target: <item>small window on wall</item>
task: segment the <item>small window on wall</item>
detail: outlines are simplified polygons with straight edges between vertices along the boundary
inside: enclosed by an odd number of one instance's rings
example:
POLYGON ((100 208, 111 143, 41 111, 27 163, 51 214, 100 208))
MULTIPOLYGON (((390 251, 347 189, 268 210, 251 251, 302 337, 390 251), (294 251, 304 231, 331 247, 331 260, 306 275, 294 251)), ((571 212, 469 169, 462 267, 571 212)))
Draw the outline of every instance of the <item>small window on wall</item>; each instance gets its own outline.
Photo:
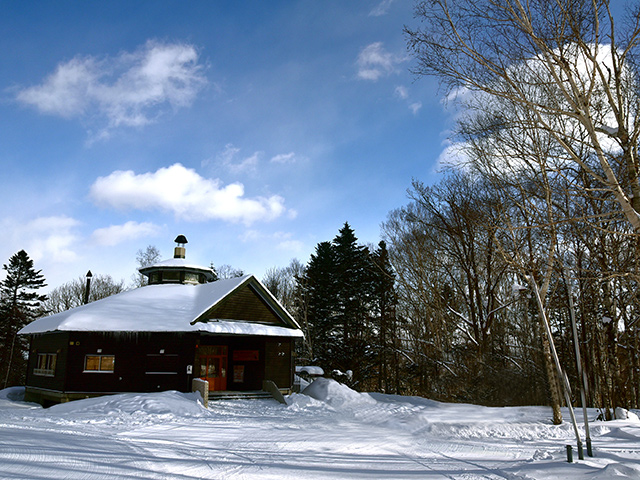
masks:
POLYGON ((33 371, 34 375, 43 376, 47 376, 51 377, 55 376, 55 371, 57 356, 57 354, 53 353, 45 353, 43 354, 38 354, 36 366, 33 371))
POLYGON ((115 355, 85 355, 85 365, 84 372, 101 372, 110 373, 114 372, 115 359, 115 355))

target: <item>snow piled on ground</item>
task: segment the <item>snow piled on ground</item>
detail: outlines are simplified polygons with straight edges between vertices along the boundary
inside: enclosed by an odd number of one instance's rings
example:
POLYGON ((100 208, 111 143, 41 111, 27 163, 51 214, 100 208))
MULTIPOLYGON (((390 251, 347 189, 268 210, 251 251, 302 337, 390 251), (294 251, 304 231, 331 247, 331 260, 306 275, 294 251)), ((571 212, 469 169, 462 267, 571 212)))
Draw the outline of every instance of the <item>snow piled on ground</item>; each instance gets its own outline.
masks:
POLYGON ((549 407, 515 407, 495 408, 437 402, 418 397, 358 393, 334 381, 320 377, 300 394, 289 395, 286 407, 273 400, 233 400, 212 402, 206 410, 198 394, 185 394, 174 391, 144 394, 127 394, 76 401, 46 409, 23 401, 23 388, 0 390, 0 479, 132 479, 136 478, 159 479, 343 479, 358 478, 381 479, 506 479, 511 480, 640 478, 640 421, 631 414, 628 419, 609 422, 593 421, 598 412, 590 410, 591 435, 596 456, 570 464, 566 462, 565 444, 575 444, 571 424, 551 425, 549 407))

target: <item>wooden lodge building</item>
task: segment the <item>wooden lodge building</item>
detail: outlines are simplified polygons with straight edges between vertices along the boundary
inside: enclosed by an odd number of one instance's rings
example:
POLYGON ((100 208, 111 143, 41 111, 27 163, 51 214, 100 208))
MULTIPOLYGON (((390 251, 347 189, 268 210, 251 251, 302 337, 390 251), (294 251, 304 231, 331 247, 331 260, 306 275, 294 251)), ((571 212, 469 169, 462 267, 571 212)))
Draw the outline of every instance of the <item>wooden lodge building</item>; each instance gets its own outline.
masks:
POLYGON ((34 321, 18 332, 30 337, 30 344, 25 399, 46 405, 101 395, 128 392, 150 392, 168 390, 191 391, 193 378, 207 379, 211 392, 245 392, 262 390, 264 380, 272 380, 281 392, 289 392, 293 388, 294 366, 293 356, 295 339, 303 336, 299 325, 266 288, 252 274, 237 278, 213 281, 214 274, 211 269, 187 263, 185 257, 186 238, 180 235, 173 259, 140 269, 149 279, 148 285, 34 321))

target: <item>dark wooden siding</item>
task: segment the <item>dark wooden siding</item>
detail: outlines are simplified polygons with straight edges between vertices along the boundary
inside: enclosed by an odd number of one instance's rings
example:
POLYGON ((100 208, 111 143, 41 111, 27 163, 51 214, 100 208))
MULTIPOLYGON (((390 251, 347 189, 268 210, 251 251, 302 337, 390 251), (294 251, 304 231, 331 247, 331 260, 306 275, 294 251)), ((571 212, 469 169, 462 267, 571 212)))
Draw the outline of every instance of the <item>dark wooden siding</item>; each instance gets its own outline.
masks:
POLYGON ((192 375, 187 374, 187 366, 193 364, 197 335, 186 333, 155 333, 151 332, 135 333, 73 332, 70 337, 69 355, 67 365, 68 376, 65 390, 69 392, 147 392, 167 390, 190 391, 192 375), (86 355, 115 355, 115 366, 113 373, 84 372, 86 355))
POLYGON ((215 306, 206 314, 206 318, 211 319, 222 319, 241 320, 285 326, 273 310, 252 288, 249 284, 246 284, 215 306))
POLYGON ((291 354, 293 339, 284 337, 221 335, 194 333, 58 332, 36 335, 32 337, 27 378, 27 386, 69 394, 69 398, 82 398, 83 394, 92 394, 130 392, 149 392, 166 390, 191 391, 191 380, 199 374, 198 355, 201 348, 204 354, 209 346, 224 345, 228 347, 227 389, 241 391, 262 389, 262 380, 273 380, 279 388, 291 388, 293 379, 291 354), (86 355, 115 355, 114 372, 85 372, 85 359, 86 355), (57 353, 56 371, 53 377, 37 376, 33 375, 38 353, 57 353), (242 382, 233 377, 235 367, 242 367, 242 382), (187 374, 187 366, 192 366, 192 374, 187 374), (241 352, 234 357, 234 352, 241 352))
POLYGON ((53 332, 53 333, 33 335, 31 338, 26 381, 26 385, 49 390, 62 390, 65 384, 67 356, 69 341, 67 332, 53 332), (53 377, 37 375, 33 374, 37 366, 38 354, 48 354, 46 353, 57 354, 55 373, 53 377))
POLYGON ((272 337, 266 340, 265 349, 265 359, 266 363, 265 374, 265 380, 272 380, 278 387, 287 389, 292 387, 292 338, 272 337))

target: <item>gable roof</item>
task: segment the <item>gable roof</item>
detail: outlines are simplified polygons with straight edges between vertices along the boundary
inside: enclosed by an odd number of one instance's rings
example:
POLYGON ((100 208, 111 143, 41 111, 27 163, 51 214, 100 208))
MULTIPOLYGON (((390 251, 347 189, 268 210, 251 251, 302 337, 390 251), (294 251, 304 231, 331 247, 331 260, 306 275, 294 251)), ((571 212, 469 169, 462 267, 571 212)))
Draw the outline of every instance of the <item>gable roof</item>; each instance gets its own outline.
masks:
POLYGON ((150 285, 125 292, 63 312, 39 319, 20 329, 19 334, 30 334, 60 331, 141 332, 180 332, 201 331, 210 333, 301 337, 302 333, 298 324, 267 289, 252 274, 241 277, 197 285, 168 284, 150 285), (225 303, 236 303, 233 299, 240 296, 245 297, 245 308, 229 309, 224 307, 225 303), (266 308, 272 315, 268 322, 263 315, 266 308), (253 292, 254 296, 247 296, 247 291, 253 292), (254 311, 260 311, 261 315, 256 316, 254 311), (225 318, 216 318, 218 313, 225 318))

